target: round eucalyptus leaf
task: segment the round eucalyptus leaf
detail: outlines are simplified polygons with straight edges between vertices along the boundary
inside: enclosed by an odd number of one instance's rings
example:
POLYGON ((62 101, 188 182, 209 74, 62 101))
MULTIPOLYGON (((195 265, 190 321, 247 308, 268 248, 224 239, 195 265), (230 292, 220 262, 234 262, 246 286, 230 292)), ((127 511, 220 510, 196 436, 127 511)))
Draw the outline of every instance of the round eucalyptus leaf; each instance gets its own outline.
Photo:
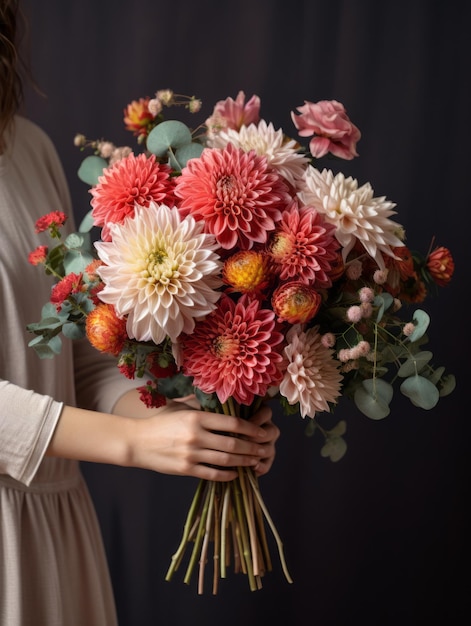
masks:
POLYGON ((340 460, 345 454, 347 449, 347 445, 345 440, 339 436, 332 437, 328 437, 325 443, 320 452, 322 457, 329 457, 332 462, 336 462, 340 460))
POLYGON ((98 184, 98 178, 102 175, 103 171, 108 165, 106 160, 96 155, 88 155, 82 162, 78 170, 78 176, 82 181, 91 186, 98 184))
POLYGON ((430 351, 421 351, 416 354, 412 355, 403 363, 401 365, 398 371, 398 376, 405 378, 412 376, 419 373, 429 362, 433 358, 433 353, 430 351))
POLYGON ((362 382, 362 386, 355 391, 354 398, 354 402, 359 410, 371 419, 378 420, 385 418, 390 412, 389 405, 393 396, 393 387, 386 381, 379 379, 369 379, 362 382))
POLYGON ((73 273, 78 274, 82 273, 85 269, 94 259, 93 255, 90 252, 84 251, 69 250, 66 254, 64 258, 64 267, 67 273, 73 273))
POLYGON ((154 127, 147 137, 146 145, 148 150, 155 155, 159 157, 165 156, 170 148, 176 149, 186 144, 191 143, 192 138, 190 129, 183 123, 177 120, 167 120, 154 127))
POLYGON ((202 152, 204 148, 201 144, 193 142, 192 143, 186 144, 176 150, 175 154, 171 154, 169 160, 169 164, 175 171, 180 171, 186 166, 187 162, 191 159, 200 157, 202 152))
POLYGON ((456 386, 456 379, 453 374, 449 374, 441 379, 439 391, 440 398, 446 396, 453 392, 456 386))
POLYGON ((421 338, 425 333, 430 323, 430 317, 424 310, 419 309, 414 312, 413 319, 415 324, 415 328, 413 332, 409 336, 409 341, 414 342, 421 338))
POLYGON ((400 387, 401 393, 410 399, 412 403, 415 406, 428 410, 436 406, 439 399, 439 392, 437 387, 429 380, 419 375, 414 375, 404 380, 400 387))

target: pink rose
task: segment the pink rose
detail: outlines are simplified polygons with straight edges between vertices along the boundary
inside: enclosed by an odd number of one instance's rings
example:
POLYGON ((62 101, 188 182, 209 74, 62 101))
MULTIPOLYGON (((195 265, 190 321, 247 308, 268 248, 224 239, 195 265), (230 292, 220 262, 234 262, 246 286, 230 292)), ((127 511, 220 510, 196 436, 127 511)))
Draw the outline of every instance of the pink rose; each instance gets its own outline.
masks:
POLYGON ((352 123, 347 115, 344 107, 341 103, 334 100, 328 101, 324 100, 317 103, 305 101, 305 105, 297 108, 299 115, 294 112, 291 113, 293 122, 301 137, 313 136, 308 147, 313 157, 320 158, 329 152, 340 158, 350 160, 357 156, 356 145, 361 136, 359 129, 352 123))

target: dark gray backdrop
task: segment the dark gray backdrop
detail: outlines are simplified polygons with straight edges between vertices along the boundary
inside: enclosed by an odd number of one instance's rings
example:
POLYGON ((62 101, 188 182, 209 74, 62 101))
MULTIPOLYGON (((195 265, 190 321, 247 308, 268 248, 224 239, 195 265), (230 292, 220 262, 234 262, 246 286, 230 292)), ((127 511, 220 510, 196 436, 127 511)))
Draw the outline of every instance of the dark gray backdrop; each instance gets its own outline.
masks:
POLYGON ((466 392, 470 341, 468 308, 464 303, 470 261, 465 254, 469 226, 470 68, 470 4, 461 2, 350 0, 242 0, 233 2, 138 0, 22 0, 30 17, 33 70, 48 99, 44 100, 28 91, 27 113, 51 135, 63 160, 78 218, 88 210, 89 194, 75 174, 82 156, 72 143, 76 131, 129 144, 131 137, 122 127, 122 109, 130 101, 165 87, 203 98, 206 115, 218 99, 236 95, 239 89, 261 96, 263 117, 293 133, 289 112, 305 100, 336 99, 344 103, 352 120, 363 132, 357 160, 340 164, 342 170, 398 204, 399 220, 406 228, 410 246, 426 252, 433 237, 453 251, 457 267, 453 283, 425 306, 432 316, 431 345, 437 362, 457 374, 458 389, 430 412, 414 409, 398 396, 392 415, 380 422, 372 422, 344 403, 337 414, 347 419, 349 451, 337 465, 319 457, 319 440, 304 437, 305 424, 298 416, 275 415, 282 432, 275 466, 262 483, 265 498, 282 537, 294 585, 287 584, 274 557, 274 571, 265 577, 262 591, 250 592, 244 579, 231 574, 216 596, 197 597, 195 585, 185 586, 178 576, 169 584, 163 580, 170 558, 180 538, 181 527, 196 481, 134 470, 83 465, 100 516, 114 582, 121 626, 204 624, 232 626, 277 623, 347 626, 410 626, 430 623, 457 624, 469 608, 469 454, 470 428, 466 392))

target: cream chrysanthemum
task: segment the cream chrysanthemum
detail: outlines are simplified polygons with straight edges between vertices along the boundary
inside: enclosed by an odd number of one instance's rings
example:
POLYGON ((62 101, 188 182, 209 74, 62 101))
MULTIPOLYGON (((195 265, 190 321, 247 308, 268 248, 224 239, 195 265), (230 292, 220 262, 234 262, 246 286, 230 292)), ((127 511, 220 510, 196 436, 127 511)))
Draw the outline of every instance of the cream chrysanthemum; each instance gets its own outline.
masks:
POLYGON ((112 241, 95 243, 98 255, 105 264, 97 270, 105 285, 99 295, 102 301, 114 305, 119 316, 127 316, 127 332, 130 338, 159 344, 168 336, 174 342, 182 332, 190 333, 194 330, 195 318, 202 318, 214 310, 221 293, 217 290, 222 284, 220 277, 222 264, 215 252, 217 245, 213 236, 203 233, 203 223, 195 221, 192 215, 182 218, 178 210, 151 202, 148 208, 137 206, 133 217, 128 219, 122 224, 111 225, 112 241))
POLYGON ((306 205, 314 206, 318 211, 324 214, 326 220, 336 227, 336 237, 343 248, 342 253, 344 262, 357 241, 361 244, 378 265, 380 269, 386 269, 382 253, 390 257, 396 258, 392 248, 404 245, 399 237, 402 227, 389 218, 397 213, 394 211, 395 203, 387 201, 385 197, 374 197, 371 185, 367 183, 359 187, 357 180, 350 177, 346 178, 341 172, 334 176, 332 171, 325 169, 321 172, 310 165, 305 172, 304 189, 298 193, 300 200, 306 205))
POLYGON ((273 168, 291 184, 295 187, 303 175, 309 159, 297 151, 297 144, 293 139, 286 140, 282 129, 275 130, 272 123, 267 124, 263 119, 256 125, 242 126, 239 131, 232 129, 223 130, 210 141, 210 146, 216 148, 224 148, 229 142, 246 152, 253 150, 260 156, 266 156, 269 166, 273 168))
POLYGON ((340 395, 342 376, 338 369, 338 363, 333 359, 333 350, 322 345, 321 336, 318 331, 318 326, 303 331, 301 325, 298 324, 290 328, 286 336, 288 344, 283 351, 288 364, 282 381, 280 385, 280 392, 287 400, 289 404, 293 405, 299 402, 301 416, 314 418, 317 412, 330 411, 329 403, 335 403, 340 395))

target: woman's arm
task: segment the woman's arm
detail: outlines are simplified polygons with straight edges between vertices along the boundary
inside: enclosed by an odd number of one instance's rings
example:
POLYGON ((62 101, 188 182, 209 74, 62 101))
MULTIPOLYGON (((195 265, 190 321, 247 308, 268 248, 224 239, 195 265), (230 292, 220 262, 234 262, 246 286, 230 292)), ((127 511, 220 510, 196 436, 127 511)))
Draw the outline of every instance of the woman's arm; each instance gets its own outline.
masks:
POLYGON ((91 411, 68 406, 64 407, 47 451, 48 455, 70 458, 84 461, 97 462, 143 468, 169 474, 187 475, 210 480, 229 481, 237 476, 234 466, 251 466, 260 476, 270 469, 275 453, 275 442, 279 435, 279 430, 271 420, 272 409, 264 405, 250 422, 239 418, 198 410, 180 401, 169 401, 167 405, 158 409, 147 409, 140 399, 137 391, 133 390, 123 395, 116 403, 113 414, 91 411))

